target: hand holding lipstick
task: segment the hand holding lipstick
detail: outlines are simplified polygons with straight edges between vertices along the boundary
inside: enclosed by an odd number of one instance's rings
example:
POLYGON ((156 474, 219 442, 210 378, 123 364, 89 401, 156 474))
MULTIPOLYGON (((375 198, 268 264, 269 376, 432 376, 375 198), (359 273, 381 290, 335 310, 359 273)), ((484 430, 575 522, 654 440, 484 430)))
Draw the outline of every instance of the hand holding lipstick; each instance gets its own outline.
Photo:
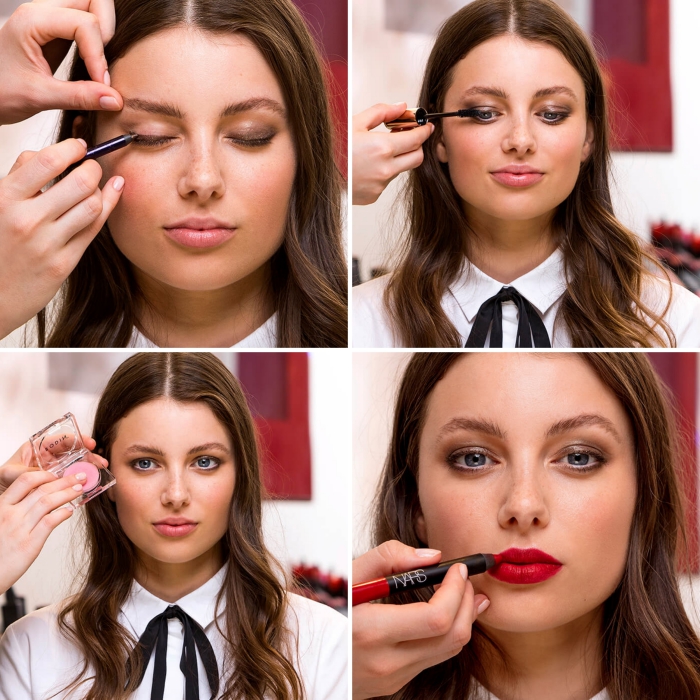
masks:
MULTIPOLYGON (((472 623, 489 606, 488 598, 482 594, 475 595, 463 564, 451 567, 430 601, 405 605, 376 604, 368 603, 357 605, 353 610, 353 696, 354 700, 386 695, 396 692, 423 670, 455 656, 471 638, 472 623)), ((415 549, 396 541, 388 541, 353 561, 353 582, 366 581, 437 564, 441 557, 440 551, 415 549)))

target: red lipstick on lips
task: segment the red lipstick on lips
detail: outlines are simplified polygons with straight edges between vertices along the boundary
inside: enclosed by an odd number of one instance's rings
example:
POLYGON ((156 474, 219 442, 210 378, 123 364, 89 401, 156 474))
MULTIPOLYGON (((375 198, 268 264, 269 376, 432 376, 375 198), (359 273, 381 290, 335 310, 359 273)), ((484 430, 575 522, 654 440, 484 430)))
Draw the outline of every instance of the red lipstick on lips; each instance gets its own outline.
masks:
POLYGON ((210 217, 189 217, 164 227, 166 235, 175 242, 185 247, 202 249, 215 247, 222 244, 235 235, 236 228, 226 222, 210 217))
POLYGON ((544 174, 531 166, 522 164, 520 165, 510 165, 500 169, 491 173, 494 178, 501 184, 511 187, 524 187, 529 186, 538 182, 543 178, 544 174))
POLYGON ((162 535, 169 537, 180 537, 190 534, 197 527, 197 523, 181 517, 169 517, 153 524, 156 530, 162 535))
POLYGON ((543 551, 534 548, 528 549, 511 548, 500 553, 501 561, 497 566, 489 570, 489 574, 498 580, 513 584, 532 584, 544 581, 558 573, 563 564, 543 551))

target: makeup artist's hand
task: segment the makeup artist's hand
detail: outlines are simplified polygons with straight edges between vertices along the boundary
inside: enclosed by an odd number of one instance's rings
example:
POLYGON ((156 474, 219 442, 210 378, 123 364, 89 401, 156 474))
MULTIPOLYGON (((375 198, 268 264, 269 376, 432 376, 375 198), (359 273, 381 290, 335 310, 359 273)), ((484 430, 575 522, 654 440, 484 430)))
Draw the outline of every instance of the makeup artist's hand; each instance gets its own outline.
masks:
POLYGON ((115 15, 113 0, 35 0, 19 6, 0 29, 0 124, 15 123, 47 109, 121 110, 124 102, 118 92, 111 88, 103 46, 114 35, 115 15), (55 79, 53 75, 70 48, 71 41, 75 41, 92 80, 71 82, 55 79))
MULTIPOLYGON (((389 695, 396 692, 422 671, 455 656, 471 638, 472 625, 477 616, 488 607, 489 601, 484 594, 475 594, 464 564, 452 566, 430 601, 403 605, 366 603, 353 607, 353 700, 389 695)), ((441 560, 440 551, 415 549, 396 541, 388 541, 353 561, 352 581, 357 583, 436 564, 441 560)))
POLYGON ((354 116, 352 141, 353 147, 353 204, 362 205, 374 203, 391 181, 402 172, 418 167, 423 161, 423 144, 434 130, 434 125, 430 124, 402 132, 370 131, 383 123, 399 117, 407 108, 406 102, 394 105, 378 104, 354 116))
MULTIPOLYGON (((54 529, 72 515, 72 509, 60 508, 76 498, 82 490, 85 477, 78 479, 76 474, 58 479, 52 473, 40 470, 36 467, 30 442, 26 442, 17 451, 0 469, 0 569, 0 595, 4 592, 23 575, 39 554, 48 537, 54 529)), ((90 460, 98 466, 107 467, 107 460, 98 455, 92 454, 90 460)), ((86 447, 91 450, 95 448, 95 442, 91 437, 82 435, 86 447)))
POLYGON ((73 163, 85 156, 86 146, 84 140, 68 139, 37 152, 27 151, 22 153, 6 177, 0 181, 0 338, 5 336, 25 323, 48 304, 80 259, 89 244, 102 227, 119 200, 124 182, 121 176, 112 177, 100 191, 101 167, 94 159, 87 160, 48 190, 41 192, 43 188, 73 163))

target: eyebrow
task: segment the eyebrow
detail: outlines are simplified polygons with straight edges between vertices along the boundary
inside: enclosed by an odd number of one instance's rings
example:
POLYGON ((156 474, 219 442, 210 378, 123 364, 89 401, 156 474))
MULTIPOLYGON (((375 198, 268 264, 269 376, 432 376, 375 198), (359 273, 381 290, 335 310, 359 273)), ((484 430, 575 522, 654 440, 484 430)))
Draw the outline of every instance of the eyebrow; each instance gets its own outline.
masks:
MULTIPOLYGON (((491 86, 474 86, 463 93, 462 98, 477 95, 488 95, 504 99, 508 99, 508 95, 502 88, 491 86)), ((564 94, 570 97, 578 103, 578 99, 573 90, 565 86, 553 86, 551 87, 539 89, 534 95, 534 99, 560 94, 564 94)))
POLYGON ((442 426, 438 433, 438 438, 442 438, 451 433, 461 431, 474 431, 484 433, 501 439, 505 439, 506 435, 497 424, 487 420, 457 417, 452 419, 442 426))
MULTIPOLYGON (((243 112, 263 109, 278 113, 281 117, 286 117, 286 111, 282 105, 274 99, 263 97, 255 97, 243 101, 231 103, 220 112, 219 117, 222 118, 235 115, 243 112)), ((125 107, 138 111, 184 120, 186 116, 177 106, 171 103, 148 100, 137 98, 124 98, 125 107)))
POLYGON ((583 427, 596 426, 601 428, 612 435, 618 442, 622 442, 620 435, 610 420, 598 414, 583 414, 578 416, 559 421, 551 426, 547 432, 546 437, 551 437, 583 427))
MULTIPOLYGON (((165 457, 165 453, 160 448, 152 446, 140 444, 134 444, 127 448, 124 452, 125 457, 132 454, 153 454, 161 457, 165 457)), ((215 449, 217 449, 230 456, 230 449, 220 442, 209 442, 190 448, 186 454, 193 454, 206 452, 215 449)))

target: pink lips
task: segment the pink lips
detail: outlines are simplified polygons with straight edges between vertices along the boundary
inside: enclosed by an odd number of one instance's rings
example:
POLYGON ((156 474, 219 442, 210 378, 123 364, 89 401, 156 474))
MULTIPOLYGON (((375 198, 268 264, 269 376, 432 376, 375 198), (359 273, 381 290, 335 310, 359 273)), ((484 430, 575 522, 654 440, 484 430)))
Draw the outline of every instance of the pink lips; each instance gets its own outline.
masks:
POLYGON ((219 246, 234 236, 236 228, 225 222, 209 217, 205 218, 189 217, 164 227, 166 235, 175 242, 187 248, 197 248, 201 249, 219 246))
POLYGON ((494 178, 501 184, 511 187, 524 187, 529 186, 538 182, 544 177, 544 173, 540 172, 528 165, 510 165, 491 173, 494 178))
POLYGON ((489 574, 498 580, 513 584, 533 584, 547 580, 559 572, 564 565, 553 557, 540 550, 532 548, 528 549, 511 548, 500 553, 502 561, 495 567, 489 570, 489 574))
POLYGON ((153 524, 155 529, 162 535, 169 537, 179 537, 187 535, 194 531, 197 527, 197 523, 184 518, 170 517, 153 524))

